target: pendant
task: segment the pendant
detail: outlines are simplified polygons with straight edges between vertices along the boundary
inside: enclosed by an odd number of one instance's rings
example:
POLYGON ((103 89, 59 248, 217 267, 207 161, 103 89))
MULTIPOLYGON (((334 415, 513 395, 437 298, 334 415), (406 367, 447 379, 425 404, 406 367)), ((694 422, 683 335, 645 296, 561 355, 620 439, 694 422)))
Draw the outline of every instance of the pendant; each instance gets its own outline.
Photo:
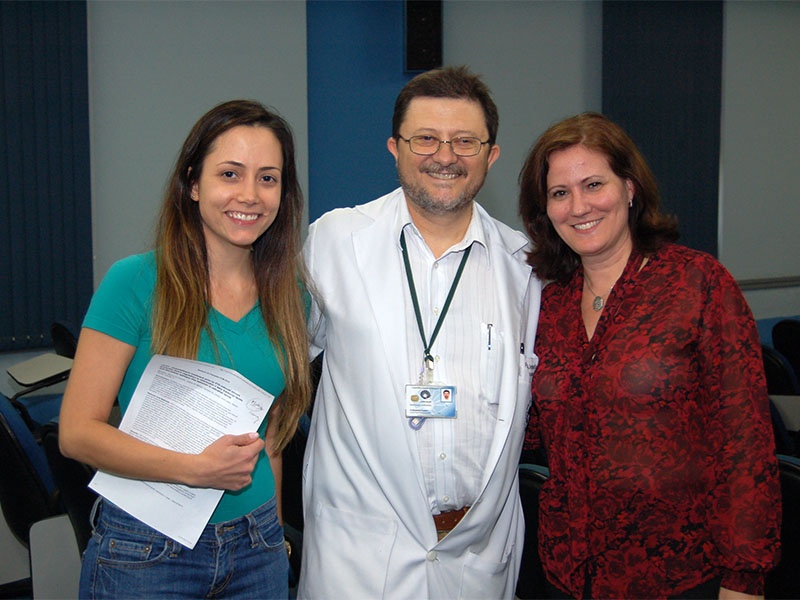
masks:
POLYGON ((592 307, 594 311, 601 311, 603 308, 605 303, 604 302, 603 298, 600 296, 595 296, 592 303, 592 307))

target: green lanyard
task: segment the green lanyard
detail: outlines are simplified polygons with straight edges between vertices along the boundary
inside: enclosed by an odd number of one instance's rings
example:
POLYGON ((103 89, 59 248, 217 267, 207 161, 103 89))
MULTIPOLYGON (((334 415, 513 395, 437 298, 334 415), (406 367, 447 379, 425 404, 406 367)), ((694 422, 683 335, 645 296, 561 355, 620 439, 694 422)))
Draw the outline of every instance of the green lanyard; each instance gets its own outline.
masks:
POLYGON ((404 264, 418 327, 421 338, 424 348, 424 356, 425 368, 428 373, 432 372, 434 360, 431 354, 431 348, 439 332, 446 314, 448 310, 470 253, 472 246, 467 247, 462 258, 445 302, 429 342, 426 341, 423 323, 409 259, 407 245, 405 240, 404 231, 401 231, 400 242, 403 253, 404 264))

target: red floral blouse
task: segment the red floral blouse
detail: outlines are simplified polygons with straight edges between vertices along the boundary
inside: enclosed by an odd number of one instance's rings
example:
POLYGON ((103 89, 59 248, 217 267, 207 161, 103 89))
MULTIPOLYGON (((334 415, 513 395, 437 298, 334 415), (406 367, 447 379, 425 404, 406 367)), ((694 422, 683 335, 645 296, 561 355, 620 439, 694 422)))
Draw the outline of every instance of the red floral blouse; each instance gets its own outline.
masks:
POLYGON ((712 256, 669 243, 649 259, 641 270, 642 256, 634 253, 608 299, 592 339, 588 341, 580 311, 583 271, 579 268, 567 284, 550 283, 544 290, 536 346, 540 361, 532 382, 533 402, 525 447, 545 446, 551 474, 540 495, 540 554, 549 580, 579 599, 588 579, 593 598, 658 598, 678 594, 721 574, 723 587, 752 594, 764 594, 764 574, 776 563, 779 555, 780 491, 759 337, 749 308, 732 276, 712 256))

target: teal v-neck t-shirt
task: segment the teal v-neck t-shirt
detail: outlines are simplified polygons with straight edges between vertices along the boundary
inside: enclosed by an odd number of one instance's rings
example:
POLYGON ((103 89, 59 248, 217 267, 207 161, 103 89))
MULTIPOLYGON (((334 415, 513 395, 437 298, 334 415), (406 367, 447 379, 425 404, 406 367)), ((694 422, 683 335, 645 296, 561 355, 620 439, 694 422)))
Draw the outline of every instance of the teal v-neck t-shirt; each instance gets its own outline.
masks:
MULTIPOLYGON (((99 331, 136 348, 133 358, 127 370, 118 395, 121 410, 124 415, 133 393, 151 357, 151 324, 153 297, 156 279, 155 253, 150 252, 125 258, 112 265, 93 297, 83 323, 84 327, 99 331)), ((203 328, 197 360, 233 369, 277 398, 285 386, 284 378, 257 304, 241 320, 234 322, 212 308, 209 313, 209 325, 215 337, 218 353, 214 348, 207 331, 203 328)), ((260 506, 275 495, 275 483, 266 453, 261 452, 253 473, 253 481, 248 487, 236 492, 226 491, 211 518, 213 524, 241 517, 260 506)), ((257 432, 264 438, 266 427, 266 418, 257 432)))

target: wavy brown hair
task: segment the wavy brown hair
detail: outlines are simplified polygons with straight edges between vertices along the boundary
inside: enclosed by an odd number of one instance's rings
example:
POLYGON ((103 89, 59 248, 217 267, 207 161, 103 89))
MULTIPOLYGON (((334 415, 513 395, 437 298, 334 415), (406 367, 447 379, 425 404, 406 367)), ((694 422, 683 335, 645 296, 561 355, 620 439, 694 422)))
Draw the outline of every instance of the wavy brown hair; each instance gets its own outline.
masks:
POLYGON ((191 189, 201 176, 204 161, 220 135, 237 126, 265 127, 272 131, 280 143, 283 161, 280 205, 274 223, 252 244, 253 269, 263 318, 270 340, 278 355, 285 381, 285 388, 278 400, 280 408, 275 450, 282 450, 293 436, 300 417, 310 403, 311 388, 308 364, 308 348, 303 290, 306 280, 300 247, 300 230, 303 207, 303 199, 296 171, 293 135, 287 122, 258 102, 245 100, 233 100, 217 106, 201 117, 185 140, 168 183, 158 225, 156 240, 157 280, 154 295, 152 352, 196 360, 202 331, 205 327, 218 352, 208 321, 209 285, 208 256, 198 203, 191 199, 191 189))
POLYGON ((591 111, 561 121, 552 126, 541 135, 528 154, 519 177, 519 213, 534 246, 528 254, 528 262, 542 279, 567 281, 580 263, 580 257, 560 238, 547 215, 547 177, 549 169, 549 158, 552 153, 579 144, 591 150, 605 155, 612 170, 619 178, 631 180, 634 187, 633 203, 629 213, 628 222, 634 247, 645 254, 653 253, 665 243, 676 240, 679 236, 676 217, 661 212, 658 186, 650 168, 632 140, 621 127, 603 115, 591 111))

